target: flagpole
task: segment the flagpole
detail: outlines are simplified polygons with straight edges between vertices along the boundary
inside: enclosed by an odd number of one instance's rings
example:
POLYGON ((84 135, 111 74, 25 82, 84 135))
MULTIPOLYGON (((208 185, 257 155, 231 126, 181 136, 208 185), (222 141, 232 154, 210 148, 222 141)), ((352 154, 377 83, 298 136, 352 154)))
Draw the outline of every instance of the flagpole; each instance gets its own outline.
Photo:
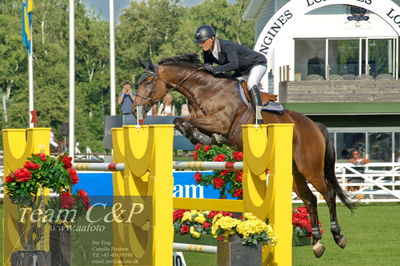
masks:
POLYGON ((29 119, 28 124, 29 122, 29 127, 32 128, 35 126, 32 120, 32 112, 34 109, 34 87, 33 68, 33 41, 32 37, 33 35, 32 30, 33 28, 31 23, 30 28, 30 52, 28 49, 28 69, 29 75, 28 73, 29 79, 29 119))
POLYGON ((69 155, 74 161, 75 149, 75 133, 74 129, 75 119, 74 107, 75 103, 75 32, 74 5, 74 0, 70 0, 69 3, 69 155))
POLYGON ((115 75, 115 40, 114 19, 114 0, 109 0, 109 27, 110 49, 110 114, 112 115, 116 115, 116 96, 115 75))

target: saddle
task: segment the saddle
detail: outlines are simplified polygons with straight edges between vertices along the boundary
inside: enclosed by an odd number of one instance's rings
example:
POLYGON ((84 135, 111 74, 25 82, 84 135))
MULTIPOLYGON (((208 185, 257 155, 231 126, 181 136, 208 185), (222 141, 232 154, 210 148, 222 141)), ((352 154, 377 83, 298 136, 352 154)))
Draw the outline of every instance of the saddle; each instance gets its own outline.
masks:
MULTIPOLYGON (((260 95, 262 99, 262 106, 263 104, 262 110, 265 111, 274 112, 279 114, 283 113, 285 109, 284 108, 280 103, 276 102, 277 100, 278 95, 274 94, 271 94, 260 91, 260 95)), ((240 94, 242 98, 246 105, 250 105, 251 103, 251 98, 250 93, 248 89, 247 84, 245 80, 240 80, 239 82, 239 86, 240 94)))

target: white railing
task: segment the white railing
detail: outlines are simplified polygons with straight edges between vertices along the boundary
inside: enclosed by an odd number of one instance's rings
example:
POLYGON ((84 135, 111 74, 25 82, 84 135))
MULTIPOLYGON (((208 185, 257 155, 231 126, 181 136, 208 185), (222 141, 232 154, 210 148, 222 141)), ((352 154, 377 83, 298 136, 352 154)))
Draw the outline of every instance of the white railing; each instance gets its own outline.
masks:
MULTIPOLYGON (((336 163, 336 175, 342 188, 347 191, 352 198, 360 200, 362 202, 400 202, 400 163, 370 163, 366 164, 336 163)), ((322 196, 310 184, 309 186, 317 197, 319 202, 323 202, 324 200, 322 196)), ((301 202, 297 197, 295 193, 293 193, 294 202, 301 202)))

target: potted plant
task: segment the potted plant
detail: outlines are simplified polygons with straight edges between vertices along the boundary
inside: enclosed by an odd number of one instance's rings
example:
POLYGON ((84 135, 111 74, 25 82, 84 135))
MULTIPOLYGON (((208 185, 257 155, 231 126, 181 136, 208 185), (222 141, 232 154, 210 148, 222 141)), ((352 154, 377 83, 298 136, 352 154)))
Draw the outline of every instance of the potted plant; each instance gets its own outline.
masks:
MULTIPOLYGON (((66 202, 72 203, 70 197, 66 197, 66 193, 71 193, 72 185, 76 184, 79 180, 75 170, 71 168, 72 166, 71 159, 66 153, 57 157, 48 156, 43 153, 34 154, 24 163, 23 167, 11 172, 5 177, 2 185, 5 189, 5 193, 9 197, 10 201, 18 206, 19 213, 18 226, 20 236, 19 240, 24 250, 13 252, 11 259, 12 266, 20 266, 31 265, 35 255, 38 265, 64 265, 50 262, 58 257, 53 255, 53 259, 50 259, 50 254, 44 251, 44 228, 46 224, 53 224, 61 221, 66 218, 60 211, 66 207, 71 207, 66 202), (47 189, 61 196, 50 200, 44 196, 44 191, 47 189)), ((76 216, 81 215, 83 210, 87 209, 89 205, 89 201, 87 194, 77 203, 76 208, 80 210, 76 216)), ((66 220, 63 222, 71 222, 71 220, 66 220)), ((79 194, 85 194, 82 190, 79 194)))
MULTIPOLYGON (((308 210, 305 206, 301 206, 292 210, 292 214, 293 236, 293 246, 297 246, 310 245, 311 243, 312 229, 311 225, 311 221, 308 210)), ((324 231, 322 228, 321 230, 322 234, 324 231)), ((321 223, 318 224, 321 226, 321 223)))
POLYGON ((275 245, 277 241, 273 233, 272 227, 250 213, 245 213, 241 219, 236 219, 229 216, 224 216, 218 213, 213 219, 213 223, 211 231, 213 237, 218 239, 218 254, 217 256, 218 266, 223 266, 227 265, 231 266, 248 265, 262 265, 262 245, 275 245))
MULTIPOLYGON (((242 178, 243 172, 238 170, 214 170, 213 174, 209 175, 198 172, 194 176, 196 183, 206 186, 210 185, 219 190, 221 199, 226 198, 226 195, 230 195, 237 198, 242 199, 243 195, 242 182, 242 178)), ((217 161, 221 162, 225 161, 232 162, 238 162, 243 160, 243 152, 235 151, 229 147, 225 145, 220 146, 214 145, 204 145, 199 143, 195 146, 195 150, 193 153, 193 159, 201 161, 217 161)))

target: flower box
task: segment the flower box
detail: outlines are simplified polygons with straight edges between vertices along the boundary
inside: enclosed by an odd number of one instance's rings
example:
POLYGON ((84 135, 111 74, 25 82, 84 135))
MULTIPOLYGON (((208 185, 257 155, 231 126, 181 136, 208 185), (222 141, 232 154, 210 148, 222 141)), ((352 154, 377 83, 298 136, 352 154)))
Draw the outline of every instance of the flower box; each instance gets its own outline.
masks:
POLYGON ((229 238, 229 241, 218 241, 217 246, 218 250, 217 259, 217 266, 241 266, 245 265, 258 266, 262 266, 262 247, 261 243, 257 243, 256 247, 244 246, 242 244, 242 239, 236 235, 234 235, 229 238))
POLYGON ((50 251, 52 255, 51 260, 51 265, 64 266, 71 266, 71 230, 60 223, 59 225, 51 225, 50 234, 50 251))
POLYGON ((21 266, 34 265, 47 266, 51 266, 51 254, 52 253, 41 250, 20 250, 22 251, 17 251, 12 253, 11 256, 11 265, 14 266, 21 266))

